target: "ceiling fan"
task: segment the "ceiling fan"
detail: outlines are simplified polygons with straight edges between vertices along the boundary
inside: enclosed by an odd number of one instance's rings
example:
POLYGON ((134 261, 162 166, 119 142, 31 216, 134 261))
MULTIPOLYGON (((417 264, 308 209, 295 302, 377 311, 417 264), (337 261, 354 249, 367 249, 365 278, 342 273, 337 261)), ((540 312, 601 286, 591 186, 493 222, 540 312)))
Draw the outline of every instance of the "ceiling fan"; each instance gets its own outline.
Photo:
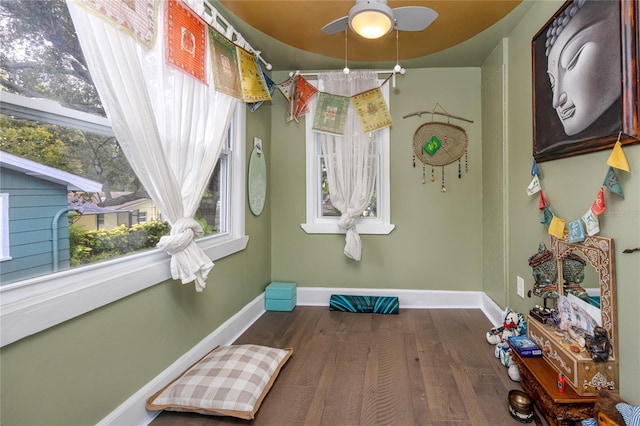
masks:
POLYGON ((394 28, 404 31, 422 31, 427 27, 438 17, 438 13, 432 9, 420 6, 408 6, 391 9, 388 5, 387 0, 356 0, 355 5, 350 9, 349 15, 335 20, 322 27, 322 31, 329 35, 344 31, 348 27, 361 36, 370 39, 376 39, 387 34, 394 28))

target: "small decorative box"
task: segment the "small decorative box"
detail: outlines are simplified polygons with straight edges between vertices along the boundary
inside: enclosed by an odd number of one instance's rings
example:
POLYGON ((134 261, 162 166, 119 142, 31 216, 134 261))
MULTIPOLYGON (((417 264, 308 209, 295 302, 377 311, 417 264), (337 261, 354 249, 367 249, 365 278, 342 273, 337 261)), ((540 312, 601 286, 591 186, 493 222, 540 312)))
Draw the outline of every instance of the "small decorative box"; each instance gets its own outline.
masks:
POLYGON ((296 283, 292 282, 272 282, 266 287, 265 294, 265 309, 268 311, 292 311, 297 303, 296 283))

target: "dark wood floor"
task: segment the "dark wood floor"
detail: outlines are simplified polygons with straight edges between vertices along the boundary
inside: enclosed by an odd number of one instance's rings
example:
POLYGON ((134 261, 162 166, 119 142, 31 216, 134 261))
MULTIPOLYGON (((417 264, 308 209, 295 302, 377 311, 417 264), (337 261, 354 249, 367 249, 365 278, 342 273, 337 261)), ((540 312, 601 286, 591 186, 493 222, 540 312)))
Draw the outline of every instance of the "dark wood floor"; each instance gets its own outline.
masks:
POLYGON ((329 311, 328 307, 299 307, 292 312, 267 312, 235 342, 294 348, 294 354, 284 367, 253 421, 186 413, 163 412, 152 422, 152 426, 189 425, 320 425, 335 426, 358 425, 456 425, 514 425, 521 424, 510 417, 507 406, 507 394, 510 389, 521 389, 519 384, 510 380, 506 369, 494 355, 494 347, 486 343, 484 335, 492 325, 480 310, 433 309, 429 310, 405 309, 398 315, 358 314, 329 311))

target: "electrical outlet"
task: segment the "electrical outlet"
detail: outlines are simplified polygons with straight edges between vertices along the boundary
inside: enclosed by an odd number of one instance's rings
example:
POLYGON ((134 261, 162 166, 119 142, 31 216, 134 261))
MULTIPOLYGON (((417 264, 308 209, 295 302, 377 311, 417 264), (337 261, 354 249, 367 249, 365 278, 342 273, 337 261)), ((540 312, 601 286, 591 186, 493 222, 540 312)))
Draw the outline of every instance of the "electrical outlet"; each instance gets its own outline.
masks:
POLYGON ((517 277, 517 293, 521 298, 525 298, 524 285, 524 280, 522 277, 518 276, 517 277))

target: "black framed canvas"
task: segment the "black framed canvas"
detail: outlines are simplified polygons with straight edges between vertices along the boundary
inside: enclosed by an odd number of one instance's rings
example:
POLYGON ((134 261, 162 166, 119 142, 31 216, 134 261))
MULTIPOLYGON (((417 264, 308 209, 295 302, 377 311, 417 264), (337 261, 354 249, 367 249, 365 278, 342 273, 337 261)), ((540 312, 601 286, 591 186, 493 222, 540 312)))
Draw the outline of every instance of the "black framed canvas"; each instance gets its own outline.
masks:
POLYGON ((532 39, 533 93, 533 154, 537 163, 611 148, 618 139, 624 144, 640 143, 638 117, 640 92, 638 59, 640 39, 638 32, 638 0, 568 0, 532 39))

